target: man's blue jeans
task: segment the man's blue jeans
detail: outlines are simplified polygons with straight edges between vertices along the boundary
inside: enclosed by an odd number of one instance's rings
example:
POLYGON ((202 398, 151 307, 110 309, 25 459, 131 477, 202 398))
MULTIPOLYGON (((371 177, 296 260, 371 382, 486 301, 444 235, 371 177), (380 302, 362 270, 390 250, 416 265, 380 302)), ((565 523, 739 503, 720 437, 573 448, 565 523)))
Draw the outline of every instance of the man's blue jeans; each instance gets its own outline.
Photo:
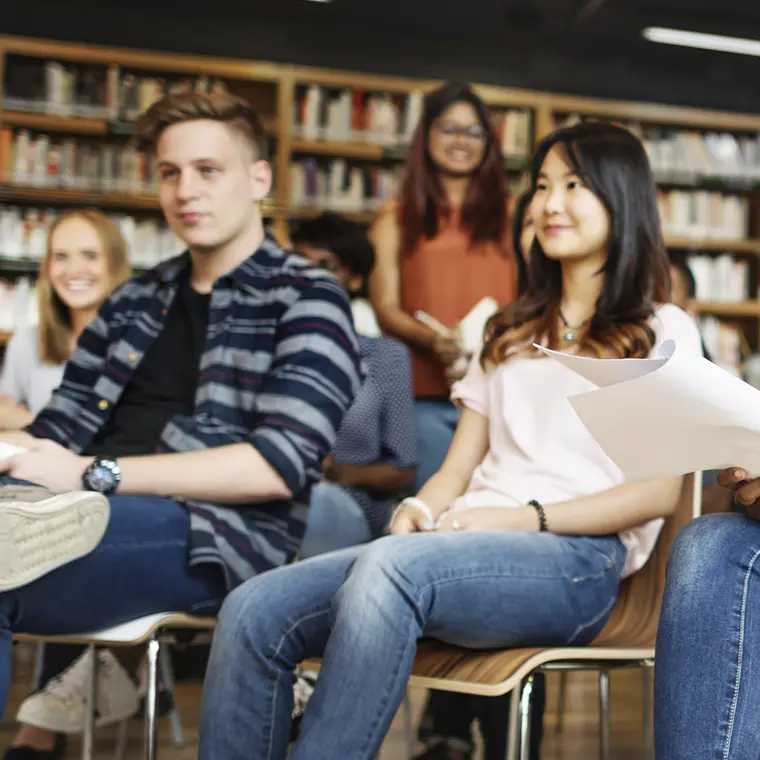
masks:
MULTIPOLYGON (((8 694, 12 632, 40 634, 67 634, 97 630, 146 615, 166 611, 208 614, 217 613, 226 592, 222 570, 208 565, 192 568, 187 564, 190 529, 189 514, 181 505, 169 498, 146 496, 116 496, 110 497, 111 519, 102 541, 92 553, 57 569, 26 586, 0 594, 0 704, 4 710, 8 694)), ((0 485, 12 482, 7 478, 0 478, 0 485)))
POLYGON ((760 523, 740 514, 717 514, 699 518, 687 525, 676 540, 670 556, 666 589, 657 642, 655 674, 656 760, 758 760, 760 756, 760 523))
POLYGON ((585 643, 602 628, 616 599, 626 551, 617 537, 572 537, 541 533, 461 533, 419 534, 381 538, 371 544, 321 556, 269 572, 238 587, 223 605, 213 645, 204 691, 200 735, 200 760, 284 760, 287 752, 293 701, 293 669, 305 658, 325 654, 319 678, 303 719, 291 760, 368 760, 374 758, 404 695, 419 638, 425 636, 472 648, 585 643))
POLYGON ((415 492, 419 491, 428 479, 438 471, 442 465, 452 441, 460 416, 460 411, 454 404, 446 399, 428 399, 422 398, 415 401, 418 443, 417 447, 418 459, 414 485, 415 492))
POLYGON ((348 490, 339 484, 323 480, 314 485, 311 492, 306 531, 299 554, 303 559, 365 543, 373 537, 363 510, 348 490))

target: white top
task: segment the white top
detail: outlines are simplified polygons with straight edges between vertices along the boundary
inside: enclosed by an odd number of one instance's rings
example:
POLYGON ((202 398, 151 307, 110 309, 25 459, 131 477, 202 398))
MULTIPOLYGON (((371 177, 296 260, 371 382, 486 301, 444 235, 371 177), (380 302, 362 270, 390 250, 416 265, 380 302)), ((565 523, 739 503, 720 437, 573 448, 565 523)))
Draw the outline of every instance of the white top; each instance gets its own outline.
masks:
MULTIPOLYGON (((465 493, 452 504, 453 509, 487 506, 520 507, 534 499, 545 505, 562 502, 600 492, 622 484, 625 479, 619 468, 609 459, 573 410, 567 397, 593 390, 596 386, 551 358, 517 357, 484 373, 476 354, 466 376, 452 387, 452 399, 489 419, 490 448, 484 460, 475 470, 465 493)), ((664 340, 673 339, 681 349, 702 355, 700 335, 695 320, 676 306, 668 303, 657 310, 651 324, 656 333, 655 350, 664 340)), ((664 520, 658 519, 619 534, 628 554, 623 576, 629 575, 644 566, 654 547, 664 520)))
POLYGON ((37 326, 26 326, 15 331, 7 347, 0 376, 0 393, 11 395, 16 401, 25 405, 36 415, 47 404, 53 392, 57 388, 61 381, 65 364, 57 364, 43 363, 40 358, 39 345, 39 334, 37 326))

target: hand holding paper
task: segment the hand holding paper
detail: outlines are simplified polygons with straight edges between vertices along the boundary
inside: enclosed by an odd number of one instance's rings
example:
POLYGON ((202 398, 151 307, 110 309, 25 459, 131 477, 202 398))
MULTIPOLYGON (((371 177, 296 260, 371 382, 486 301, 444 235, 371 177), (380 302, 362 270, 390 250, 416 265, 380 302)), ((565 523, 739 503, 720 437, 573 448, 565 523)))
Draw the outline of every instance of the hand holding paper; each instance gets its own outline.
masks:
POLYGON ((702 357, 679 350, 674 341, 665 341, 655 358, 602 360, 566 354, 535 346, 540 350, 596 385, 599 389, 569 398, 575 411, 605 452, 620 468, 629 480, 644 480, 676 476, 700 470, 740 467, 751 473, 760 473, 760 391, 728 373, 702 357))

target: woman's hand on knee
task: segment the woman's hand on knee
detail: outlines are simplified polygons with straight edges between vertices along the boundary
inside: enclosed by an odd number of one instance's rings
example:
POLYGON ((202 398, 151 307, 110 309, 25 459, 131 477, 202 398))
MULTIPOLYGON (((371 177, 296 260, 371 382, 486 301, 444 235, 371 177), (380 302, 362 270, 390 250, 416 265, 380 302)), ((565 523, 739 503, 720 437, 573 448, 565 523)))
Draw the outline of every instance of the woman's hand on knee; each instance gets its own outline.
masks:
POLYGON ((389 532, 393 535, 403 535, 412 533, 429 531, 433 529, 434 525, 429 509, 423 509, 421 505, 414 502, 408 503, 403 501, 396 509, 393 514, 389 526, 389 532))

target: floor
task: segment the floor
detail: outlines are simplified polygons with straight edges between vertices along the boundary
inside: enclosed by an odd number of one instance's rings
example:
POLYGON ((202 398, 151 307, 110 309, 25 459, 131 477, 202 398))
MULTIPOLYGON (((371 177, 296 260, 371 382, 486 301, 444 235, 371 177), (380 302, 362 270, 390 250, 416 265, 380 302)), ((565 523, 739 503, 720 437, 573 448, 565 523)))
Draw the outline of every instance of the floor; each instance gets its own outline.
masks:
MULTIPOLYGON (((557 726, 557 697, 559 676, 551 673, 548 678, 547 711, 545 717, 545 735, 542 751, 542 760, 592 759, 598 757, 598 696, 596 676, 591 672, 569 674, 567 678, 565 719, 560 733, 557 726)), ((643 697, 645 681, 640 671, 617 671, 611 677, 612 721, 612 760, 645 760, 650 756, 645 752, 643 730, 643 697)), ((162 721, 159 753, 161 760, 195 760, 201 684, 192 682, 179 685, 177 695, 183 723, 185 744, 179 749, 172 745, 168 721, 162 721)), ((14 647, 14 680, 9 706, 0 728, 0 751, 4 751, 13 734, 13 717, 19 701, 24 698, 30 681, 33 653, 26 645, 14 647)), ((398 715, 380 754, 379 760, 407 760, 405 734, 402 717, 398 715)), ((142 724, 134 720, 129 727, 126 760, 139 760, 142 756, 142 724)), ((97 732, 96 753, 99 758, 113 757, 116 733, 111 727, 97 732)), ((415 721, 424 703, 424 691, 411 690, 410 699, 415 721)), ((79 757, 80 744, 76 741, 70 745, 68 758, 79 757)))

